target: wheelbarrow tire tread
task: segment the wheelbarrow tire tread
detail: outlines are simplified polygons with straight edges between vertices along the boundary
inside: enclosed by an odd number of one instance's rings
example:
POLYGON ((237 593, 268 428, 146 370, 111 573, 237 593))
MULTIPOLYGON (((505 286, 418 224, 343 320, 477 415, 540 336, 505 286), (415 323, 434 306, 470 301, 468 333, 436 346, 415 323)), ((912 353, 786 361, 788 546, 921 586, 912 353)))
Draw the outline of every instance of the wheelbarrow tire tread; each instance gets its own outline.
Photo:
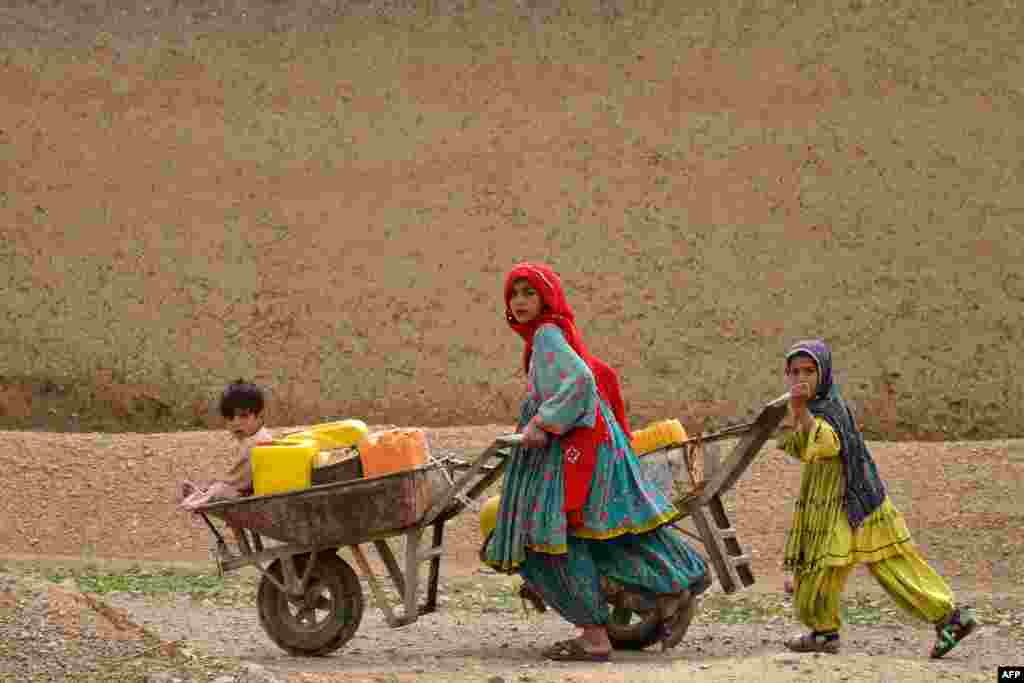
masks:
MULTIPOLYGON (((257 602, 260 624, 268 636, 278 647, 293 656, 324 656, 344 646, 356 633, 360 625, 365 605, 361 585, 357 575, 350 565, 333 551, 326 551, 319 554, 309 579, 327 583, 333 594, 337 591, 336 601, 342 597, 347 604, 347 610, 337 604, 335 610, 343 610, 344 622, 336 622, 337 614, 332 614, 332 622, 314 633, 298 633, 286 623, 281 612, 282 601, 278 587, 265 577, 261 578, 258 589, 257 602)), ((267 569, 279 582, 283 576, 280 560, 275 560, 267 569)), ((305 569, 308 555, 295 556, 296 571, 301 576, 305 569)))

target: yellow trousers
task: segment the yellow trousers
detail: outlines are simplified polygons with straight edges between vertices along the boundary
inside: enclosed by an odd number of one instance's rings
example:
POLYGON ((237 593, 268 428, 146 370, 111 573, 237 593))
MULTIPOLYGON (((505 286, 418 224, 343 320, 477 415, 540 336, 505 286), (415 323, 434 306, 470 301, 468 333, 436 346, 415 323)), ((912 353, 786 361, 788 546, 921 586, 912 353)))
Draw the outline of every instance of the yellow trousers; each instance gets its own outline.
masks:
MULTIPOLYGON (((954 598, 948 583, 930 567, 913 545, 908 543, 902 549, 902 554, 867 564, 869 570, 885 591, 901 608, 921 621, 934 624, 946 618, 954 609, 954 598)), ((843 566, 828 566, 818 571, 795 578, 794 600, 799 620, 807 627, 818 632, 838 631, 841 627, 840 600, 848 578, 858 564, 851 563, 843 566)))

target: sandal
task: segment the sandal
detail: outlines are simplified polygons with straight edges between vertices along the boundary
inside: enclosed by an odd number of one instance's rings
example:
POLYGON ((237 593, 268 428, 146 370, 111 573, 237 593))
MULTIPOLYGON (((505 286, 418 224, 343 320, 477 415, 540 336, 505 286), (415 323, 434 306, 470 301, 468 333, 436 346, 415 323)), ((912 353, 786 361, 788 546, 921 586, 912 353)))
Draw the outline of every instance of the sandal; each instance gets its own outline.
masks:
POLYGON ((518 594, 522 602, 524 612, 527 612, 527 601, 538 612, 542 613, 547 611, 547 606, 540 595, 524 581, 521 587, 518 594))
POLYGON ((936 641, 931 652, 931 658, 937 659, 943 657, 976 629, 978 624, 976 620, 969 610, 956 608, 951 615, 936 625, 936 641))
POLYGON ((840 641, 837 634, 833 634, 831 638, 828 634, 821 634, 812 632, 801 636, 793 638, 786 642, 785 645, 788 649, 794 652, 805 653, 815 652, 815 653, 838 654, 840 649, 840 641))
POLYGON ((606 662, 610 661, 610 652, 591 652, 585 649, 578 639, 573 639, 557 642, 543 651, 542 653, 545 658, 556 661, 602 662, 606 662))

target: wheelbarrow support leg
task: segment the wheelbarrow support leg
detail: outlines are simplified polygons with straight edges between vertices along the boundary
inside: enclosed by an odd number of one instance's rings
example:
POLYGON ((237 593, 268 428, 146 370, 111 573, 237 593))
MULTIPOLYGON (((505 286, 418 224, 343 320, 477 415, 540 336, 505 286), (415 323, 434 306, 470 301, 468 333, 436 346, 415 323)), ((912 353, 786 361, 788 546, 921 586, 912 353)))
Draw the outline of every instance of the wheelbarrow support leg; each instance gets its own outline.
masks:
POLYGON ((386 568, 399 595, 404 596, 405 592, 405 582, 401 570, 391 549, 386 540, 374 540, 374 545, 386 568))
MULTIPOLYGON (((420 614, 427 614, 435 612, 437 608, 437 599, 440 563, 441 559, 439 554, 430 559, 430 566, 426 601, 420 610, 420 614)), ((443 542, 444 521, 443 520, 433 524, 432 550, 437 551, 441 549, 443 542)))
POLYGON ((349 546, 355 560, 367 579, 376 604, 383 613, 386 622, 390 627, 394 628, 402 625, 401 620, 395 615, 390 603, 382 587, 379 583, 367 558, 359 544, 349 546))
POLYGON ((416 599, 419 586, 419 565, 422 560, 419 552, 422 530, 421 526, 406 532, 405 557, 405 569, 404 618, 411 621, 418 617, 418 607, 416 599))
POLYGON ((743 552, 736 538, 736 531, 731 525, 720 498, 714 495, 705 505, 698 499, 691 500, 688 504, 689 513, 701 536, 713 567, 724 592, 730 594, 753 584, 754 580, 750 565, 751 557, 743 552))

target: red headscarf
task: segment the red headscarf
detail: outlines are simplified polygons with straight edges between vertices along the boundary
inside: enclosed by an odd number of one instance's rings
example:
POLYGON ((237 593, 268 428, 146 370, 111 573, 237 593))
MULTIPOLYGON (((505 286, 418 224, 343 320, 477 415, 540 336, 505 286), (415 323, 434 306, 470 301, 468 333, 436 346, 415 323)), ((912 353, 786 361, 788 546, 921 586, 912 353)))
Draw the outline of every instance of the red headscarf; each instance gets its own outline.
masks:
POLYGON ((547 265, 525 262, 516 265, 508 274, 505 284, 506 321, 525 340, 524 359, 524 368, 528 373, 534 334, 540 325, 550 323, 557 325, 562 331, 571 348, 584 360, 594 376, 600 394, 612 410, 619 425, 630 439, 630 431, 626 417, 617 373, 599 358, 588 353, 575 324, 575 317, 567 301, 559 276, 547 265), (513 283, 519 279, 527 279, 539 294, 545 307, 539 316, 529 323, 521 324, 517 322, 510 308, 513 283))
MULTIPOLYGON (((565 296, 560 279, 550 267, 542 264, 520 263, 509 272, 505 284, 506 321, 525 341, 524 368, 528 372, 533 349, 533 337, 538 327, 546 323, 557 325, 562 331, 569 345, 581 358, 591 370, 600 395, 612 410, 616 420, 629 439, 630 435, 618 378, 614 370, 601 360, 588 352, 575 325, 575 318, 565 296), (510 308, 513 283, 520 279, 527 279, 540 296, 544 305, 541 314, 529 323, 521 324, 517 322, 510 308)), ((599 444, 610 439, 606 424, 599 410, 594 427, 579 426, 562 436, 565 482, 565 510, 569 527, 577 527, 583 524, 581 511, 588 495, 599 444)))

